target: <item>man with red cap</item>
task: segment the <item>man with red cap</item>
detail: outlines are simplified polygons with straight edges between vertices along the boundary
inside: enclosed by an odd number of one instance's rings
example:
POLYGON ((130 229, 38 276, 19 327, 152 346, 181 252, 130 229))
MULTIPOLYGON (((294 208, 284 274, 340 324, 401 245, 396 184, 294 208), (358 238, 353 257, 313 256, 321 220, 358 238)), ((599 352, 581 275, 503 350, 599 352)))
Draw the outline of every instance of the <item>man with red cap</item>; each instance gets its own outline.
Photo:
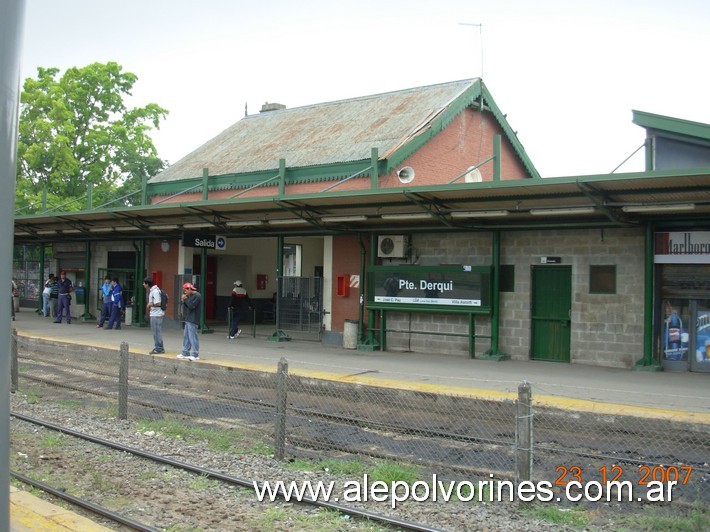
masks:
POLYGON ((197 333, 197 329, 200 323, 202 300, 202 296, 191 282, 183 283, 183 294, 181 297, 185 319, 182 352, 176 356, 180 359, 187 359, 192 361, 199 360, 199 341, 197 333))

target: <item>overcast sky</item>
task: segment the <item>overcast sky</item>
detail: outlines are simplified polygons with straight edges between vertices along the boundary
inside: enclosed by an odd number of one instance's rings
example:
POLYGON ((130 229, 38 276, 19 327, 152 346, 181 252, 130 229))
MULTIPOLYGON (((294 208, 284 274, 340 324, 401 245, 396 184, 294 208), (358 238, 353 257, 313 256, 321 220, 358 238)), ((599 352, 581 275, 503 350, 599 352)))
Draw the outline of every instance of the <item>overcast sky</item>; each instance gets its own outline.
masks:
MULTIPOLYGON (((36 77, 37 67, 82 67, 94 62, 115 61, 138 77, 130 105, 158 104, 170 111, 160 130, 152 135, 161 158, 175 162, 244 116, 245 104, 252 115, 267 101, 285 104, 289 108, 481 76, 543 177, 609 173, 642 144, 645 130, 631 123, 633 109, 710 124, 710 67, 710 3, 706 0, 597 0, 591 3, 572 0, 338 0, 263 0, 259 2, 240 0, 123 0, 116 2, 89 0, 27 0, 21 78, 36 77)), ((644 168, 640 152, 618 171, 638 171, 644 168)))

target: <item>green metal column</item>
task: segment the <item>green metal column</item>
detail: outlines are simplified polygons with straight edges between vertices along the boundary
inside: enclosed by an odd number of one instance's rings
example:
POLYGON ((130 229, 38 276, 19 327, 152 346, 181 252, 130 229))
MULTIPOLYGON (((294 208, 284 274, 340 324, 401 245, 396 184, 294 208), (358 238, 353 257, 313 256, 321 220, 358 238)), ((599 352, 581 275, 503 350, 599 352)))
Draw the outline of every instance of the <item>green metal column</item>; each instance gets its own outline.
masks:
POLYGON ((134 278, 133 317, 132 326, 137 327, 144 327, 149 325, 149 322, 145 321, 146 313, 146 294, 143 288, 142 282, 145 277, 147 272, 145 267, 146 247, 147 244, 145 240, 141 240, 138 245, 134 245, 136 252, 136 262, 134 270, 134 278))
MULTIPOLYGON (((285 196, 285 182, 286 166, 285 159, 281 158, 283 159, 279 159, 279 179, 278 192, 279 196, 285 196)), ((281 267, 279 265, 279 270, 281 267)))
POLYGON ((44 289, 44 284, 47 278, 45 275, 45 249, 46 247, 43 243, 40 248, 39 280, 40 286, 39 284, 40 292, 38 306, 36 313, 41 315, 43 311, 43 302, 44 298, 42 292, 44 289))
POLYGON ((379 186, 378 181, 379 174, 378 171, 378 161, 379 157, 377 148, 371 148, 371 189, 374 190, 378 189, 379 186))
POLYGON ((147 197, 147 185, 148 177, 149 176, 145 175, 142 177, 141 186, 141 205, 147 205, 148 201, 147 197))
POLYGON ((645 171, 654 171, 655 151, 655 136, 651 137, 647 137, 645 141, 645 171))
MULTIPOLYGON (((481 358, 491 360, 503 360, 508 357, 499 350, 499 331, 500 309, 500 231, 493 231, 492 236, 492 263, 493 268, 492 289, 491 337, 491 346, 481 358)), ((497 156, 496 160, 500 159, 497 156)))
POLYGON ((202 183, 202 200, 205 201, 208 199, 208 184, 209 172, 208 168, 203 168, 202 183))
POLYGON ((493 170, 493 181, 500 181, 501 177, 501 135, 495 135, 493 149, 494 153, 493 170))
MULTIPOLYGON (((367 330, 363 334, 365 338, 363 343, 359 343, 357 347, 358 351, 374 351, 382 347, 376 336, 375 332, 376 314, 375 310, 368 309, 368 323, 367 330)), ((361 263, 361 274, 360 283, 361 297, 365 298, 367 294, 366 278, 366 272, 364 266, 365 262, 364 257, 361 263)), ((369 265, 375 266, 375 251, 377 248, 377 236, 373 232, 370 236, 370 256, 369 265)), ((361 307, 361 315, 360 319, 362 324, 364 310, 364 298, 361 307)), ((364 254, 364 249, 361 241, 361 248, 364 254)))
POLYGON ((644 263, 644 328, 643 357, 632 366, 632 370, 651 371, 661 371, 662 368, 659 362, 653 359, 653 311, 654 305, 653 296, 654 292, 653 288, 654 280, 654 252, 653 245, 654 227, 652 223, 647 223, 645 230, 644 263))
MULTIPOLYGON (((277 290, 277 298, 275 310, 275 332, 266 340, 275 342, 288 341, 291 339, 280 327, 280 314, 279 309, 281 292, 277 290)), ((282 234, 277 237, 277 258, 276 273, 277 283, 278 283, 283 274, 283 256, 284 238, 282 234)))
POLYGON ((200 321, 200 332, 204 334, 214 333, 214 331, 207 326, 206 319, 206 308, 205 301, 207 280, 206 282, 207 262, 207 248, 201 248, 201 266, 200 285, 199 289, 202 296, 202 301, 200 321))
POLYGON ((81 318, 84 321, 96 321, 96 317, 92 315, 89 309, 90 305, 91 283, 91 242, 87 241, 85 244, 85 287, 85 297, 84 312, 81 318))

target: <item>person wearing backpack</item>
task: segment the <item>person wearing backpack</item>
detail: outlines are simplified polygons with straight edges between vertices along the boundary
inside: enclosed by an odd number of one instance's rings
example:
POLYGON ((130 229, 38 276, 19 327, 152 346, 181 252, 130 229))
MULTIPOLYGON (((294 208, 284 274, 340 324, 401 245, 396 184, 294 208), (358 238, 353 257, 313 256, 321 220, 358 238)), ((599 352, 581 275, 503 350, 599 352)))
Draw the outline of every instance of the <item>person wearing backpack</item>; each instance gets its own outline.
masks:
POLYGON ((165 352, 162 336, 162 325, 165 314, 165 307, 167 303, 167 298, 162 297, 163 292, 153 281, 153 279, 149 277, 142 282, 145 289, 149 290, 148 294, 146 310, 149 315, 154 342, 154 348, 148 354, 161 354, 165 352))

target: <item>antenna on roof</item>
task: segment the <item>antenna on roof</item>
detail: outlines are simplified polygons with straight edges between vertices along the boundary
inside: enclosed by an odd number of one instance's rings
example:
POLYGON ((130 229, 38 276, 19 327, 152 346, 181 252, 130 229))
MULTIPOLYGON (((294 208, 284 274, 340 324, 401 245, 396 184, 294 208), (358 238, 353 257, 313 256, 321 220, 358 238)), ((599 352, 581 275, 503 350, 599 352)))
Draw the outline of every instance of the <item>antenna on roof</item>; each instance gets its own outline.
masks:
POLYGON ((479 38, 480 58, 480 73, 479 77, 482 78, 483 76, 483 55, 482 32, 482 23, 459 23, 459 25, 478 27, 479 38))

